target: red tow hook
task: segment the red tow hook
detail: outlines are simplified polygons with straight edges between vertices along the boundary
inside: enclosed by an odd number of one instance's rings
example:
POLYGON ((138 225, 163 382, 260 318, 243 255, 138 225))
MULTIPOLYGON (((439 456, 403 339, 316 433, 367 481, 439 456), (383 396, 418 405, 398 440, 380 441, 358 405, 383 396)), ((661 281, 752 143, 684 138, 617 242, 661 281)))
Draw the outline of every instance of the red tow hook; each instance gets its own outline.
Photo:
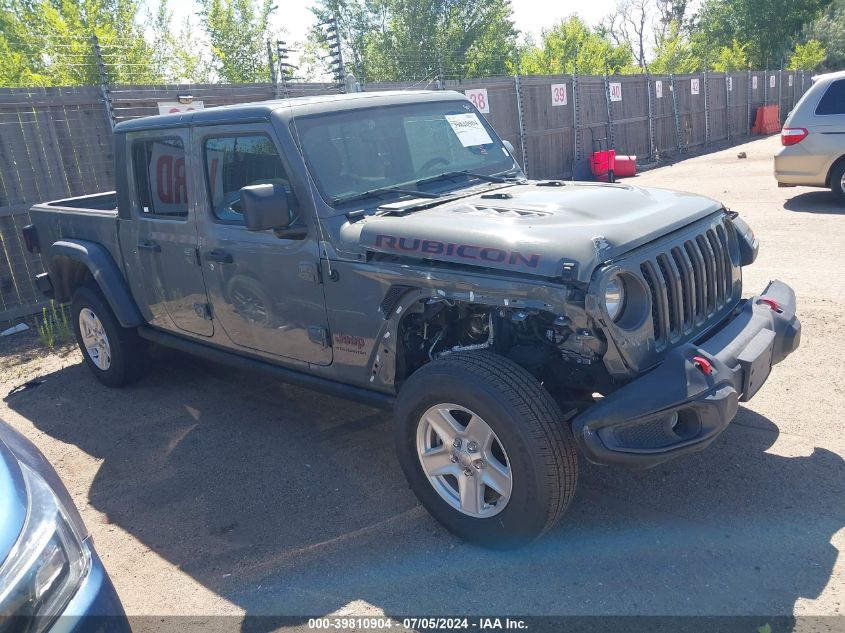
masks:
POLYGON ((758 303, 768 305, 772 311, 779 313, 783 312, 777 301, 773 299, 763 297, 758 300, 758 303))
POLYGON ((711 375, 713 371, 713 367, 711 363, 705 358, 701 356, 693 356, 692 362, 701 373, 707 376, 711 375))

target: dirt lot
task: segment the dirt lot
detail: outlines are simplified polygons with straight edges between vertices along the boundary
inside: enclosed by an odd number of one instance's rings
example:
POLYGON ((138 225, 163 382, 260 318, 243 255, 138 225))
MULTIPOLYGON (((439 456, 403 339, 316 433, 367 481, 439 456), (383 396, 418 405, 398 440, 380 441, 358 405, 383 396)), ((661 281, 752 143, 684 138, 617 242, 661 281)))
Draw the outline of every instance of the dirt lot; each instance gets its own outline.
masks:
POLYGON ((129 614, 406 614, 503 613, 530 614, 845 614, 845 451, 845 208, 836 207, 828 191, 777 188, 771 174, 771 157, 779 140, 770 137, 638 176, 635 183, 696 191, 722 200, 747 218, 763 242, 758 262, 744 273, 747 293, 759 292, 770 278, 780 278, 795 287, 804 329, 802 347, 774 371, 770 381, 709 450, 648 472, 633 472, 583 465, 579 492, 563 523, 544 541, 515 553, 491 553, 458 542, 426 515, 406 486, 392 451, 387 417, 380 412, 168 351, 158 353, 148 378, 128 390, 110 391, 93 381, 75 349, 62 354, 38 353, 35 336, 19 335, 0 342, 0 416, 31 438, 56 466, 81 510, 129 614), (11 389, 37 376, 45 383, 6 397, 11 389))

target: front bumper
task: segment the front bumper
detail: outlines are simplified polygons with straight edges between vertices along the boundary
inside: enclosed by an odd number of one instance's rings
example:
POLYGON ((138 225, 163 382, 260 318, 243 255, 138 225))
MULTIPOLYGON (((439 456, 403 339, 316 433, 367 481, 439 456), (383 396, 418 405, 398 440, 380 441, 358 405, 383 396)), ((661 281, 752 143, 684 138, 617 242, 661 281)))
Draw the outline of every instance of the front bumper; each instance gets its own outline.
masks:
POLYGON ((771 368, 797 348, 800 341, 800 323, 795 314, 795 295, 790 287, 779 281, 772 281, 761 294, 743 302, 720 329, 703 342, 682 345, 670 351, 659 366, 609 395, 572 420, 573 435, 586 457, 594 463, 641 468, 652 467, 681 455, 706 448, 727 426, 737 413, 739 401, 748 401, 767 379, 771 368))

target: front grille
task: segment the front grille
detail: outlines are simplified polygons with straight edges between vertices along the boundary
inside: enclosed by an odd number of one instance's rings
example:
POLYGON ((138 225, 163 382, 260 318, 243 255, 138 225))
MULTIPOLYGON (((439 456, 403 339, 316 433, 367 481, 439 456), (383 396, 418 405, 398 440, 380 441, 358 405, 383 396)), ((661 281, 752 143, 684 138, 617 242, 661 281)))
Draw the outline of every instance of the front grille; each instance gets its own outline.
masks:
POLYGON ((680 243, 641 262, 640 271, 649 288, 652 304, 652 321, 656 346, 680 339, 702 327, 715 314, 723 310, 733 300, 733 283, 735 266, 731 257, 728 236, 724 225, 719 223, 680 243))

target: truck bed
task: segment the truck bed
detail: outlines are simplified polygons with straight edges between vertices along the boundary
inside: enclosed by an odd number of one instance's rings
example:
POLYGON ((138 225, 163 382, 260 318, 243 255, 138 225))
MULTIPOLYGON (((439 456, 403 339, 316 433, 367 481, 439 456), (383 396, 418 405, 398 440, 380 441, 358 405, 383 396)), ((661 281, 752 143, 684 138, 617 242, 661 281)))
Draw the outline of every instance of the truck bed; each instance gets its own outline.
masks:
MULTIPOLYGON (((37 204, 31 208, 30 215, 37 232, 39 243, 45 247, 63 239, 85 240, 98 243, 106 248, 122 269, 122 261, 118 239, 119 224, 116 192, 104 192, 96 194, 64 199, 37 204)), ((48 264, 49 255, 44 253, 44 264, 48 264)))

